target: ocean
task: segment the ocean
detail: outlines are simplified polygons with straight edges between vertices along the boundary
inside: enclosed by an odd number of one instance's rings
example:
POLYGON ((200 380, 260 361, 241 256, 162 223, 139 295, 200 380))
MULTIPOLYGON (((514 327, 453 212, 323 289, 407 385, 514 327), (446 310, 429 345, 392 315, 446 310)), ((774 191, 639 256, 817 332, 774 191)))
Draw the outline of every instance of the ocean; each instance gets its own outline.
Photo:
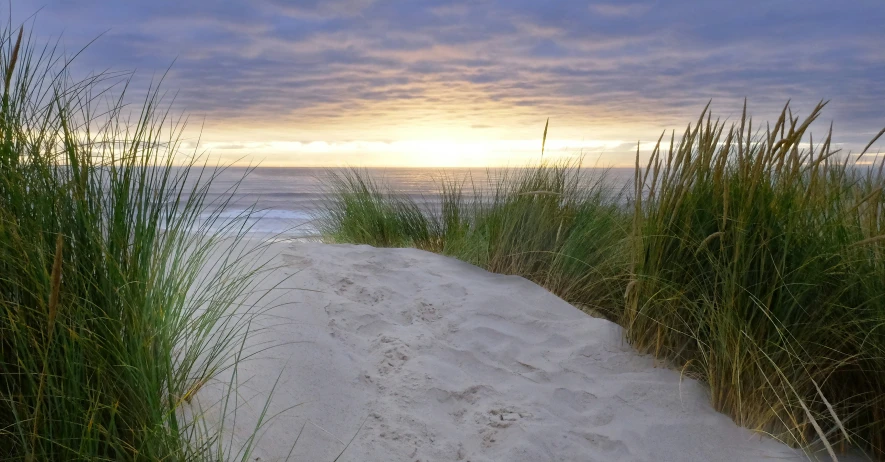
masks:
MULTIPOLYGON (((310 239, 319 237, 319 232, 315 219, 323 204, 325 195, 328 191, 328 168, 290 168, 262 167, 251 169, 235 167, 220 171, 212 182, 207 201, 209 207, 203 218, 217 212, 221 220, 215 223, 214 231, 221 229, 230 220, 238 220, 244 224, 249 234, 264 237, 273 236, 283 239, 310 239), (244 222, 241 217, 254 206, 254 210, 244 222)), ((440 199, 440 178, 473 179, 473 185, 482 185, 502 174, 503 170, 497 169, 370 168, 365 170, 375 180, 400 194, 405 194, 423 203, 433 203, 440 199)), ((606 177, 607 183, 612 190, 617 190, 633 182, 633 168, 609 169, 606 177)), ((591 181, 599 176, 602 170, 589 168, 582 170, 584 177, 591 181)))

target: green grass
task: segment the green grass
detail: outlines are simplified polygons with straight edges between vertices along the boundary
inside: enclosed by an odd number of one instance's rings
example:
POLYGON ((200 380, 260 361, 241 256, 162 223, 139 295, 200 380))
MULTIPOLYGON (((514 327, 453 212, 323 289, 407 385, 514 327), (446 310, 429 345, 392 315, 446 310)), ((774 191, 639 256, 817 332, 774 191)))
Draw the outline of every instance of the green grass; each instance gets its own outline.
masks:
POLYGON ((343 242, 359 242, 381 247, 411 246, 426 248, 439 237, 433 222, 416 203, 405 196, 388 190, 357 170, 345 170, 340 173, 330 172, 329 180, 334 192, 326 199, 330 206, 325 209, 320 220, 324 227, 324 232, 335 240, 343 242))
MULTIPOLYGON (((126 80, 119 75, 103 74, 75 82, 67 73, 67 62, 50 47, 36 48, 20 30, 6 29, 0 44, 0 77, 3 87, 0 115, 0 460, 229 460, 230 448, 224 447, 218 422, 208 423, 187 404, 202 385, 226 368, 234 367, 251 315, 231 316, 236 304, 250 293, 250 279, 262 269, 240 253, 219 261, 210 259, 212 249, 221 244, 208 233, 224 204, 204 201, 214 172, 193 163, 183 168, 173 167, 182 123, 159 109, 160 93, 154 87, 131 119, 124 107, 126 80), (213 271, 204 272, 204 263, 214 261, 213 271), (212 215, 207 221, 197 220, 202 211, 212 215)), ((227 231, 242 236, 236 222, 229 222, 227 231)))
POLYGON ((784 440, 805 445, 820 443, 829 449, 857 443, 880 458, 885 457, 885 244, 885 201, 881 159, 873 166, 854 165, 857 158, 832 153, 830 135, 809 149, 800 149, 808 125, 820 115, 821 104, 802 123, 786 110, 770 130, 755 134, 748 117, 730 127, 704 116, 665 152, 659 144, 636 185, 649 192, 635 203, 632 280, 623 319, 629 340, 640 350, 670 358, 710 385, 713 406, 745 426, 769 432, 784 440))
POLYGON ((769 130, 755 132, 749 116, 730 126, 711 119, 708 111, 665 151, 659 142, 647 165, 636 164, 634 192, 627 201, 603 180, 587 182, 576 162, 549 162, 488 177, 488 185, 477 186, 477 179, 440 178, 442 205, 433 209, 392 191, 361 170, 329 171, 329 197, 319 223, 328 240, 386 246, 412 246, 456 257, 495 272, 524 276, 580 307, 620 323, 635 348, 668 360, 687 374, 709 384, 713 407, 733 417, 737 423, 796 445, 834 453, 854 445, 885 461, 885 202, 882 158, 866 166, 870 156, 848 156, 833 151, 829 135, 806 150, 803 144, 812 140, 806 128, 822 111, 821 104, 802 122, 787 109, 769 130))
POLYGON ((620 194, 610 194, 604 174, 589 184, 581 175, 579 162, 540 163, 531 167, 489 174, 484 178, 465 178, 443 177, 437 180, 442 199, 440 206, 421 205, 415 200, 390 190, 358 169, 327 171, 329 191, 324 209, 318 219, 322 233, 331 241, 359 243, 382 247, 412 246, 455 257, 495 272, 523 275, 570 301, 612 316, 625 287, 629 253, 625 244, 631 224, 622 208, 620 194))

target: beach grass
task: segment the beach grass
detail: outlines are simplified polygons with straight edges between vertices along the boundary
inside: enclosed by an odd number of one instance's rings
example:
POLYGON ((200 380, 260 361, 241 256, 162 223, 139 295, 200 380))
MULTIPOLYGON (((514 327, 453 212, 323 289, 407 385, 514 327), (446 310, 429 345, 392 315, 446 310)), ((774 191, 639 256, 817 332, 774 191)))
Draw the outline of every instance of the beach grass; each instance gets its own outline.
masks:
POLYGON ((713 407, 732 416, 741 425, 767 432, 786 441, 805 445, 822 444, 830 453, 850 445, 862 446, 881 459, 885 454, 885 245, 885 202, 882 158, 865 165, 867 157, 843 155, 831 148, 831 133, 808 148, 800 144, 813 139, 805 132, 824 107, 821 103, 805 118, 794 117, 786 107, 777 121, 762 131, 755 131, 745 108, 740 123, 729 126, 712 120, 708 111, 665 149, 660 142, 643 170, 637 166, 631 281, 622 321, 631 342, 640 350, 669 358, 710 385, 713 407))
POLYGON ((580 159, 539 163, 525 168, 491 171, 479 178, 441 174, 436 183, 440 198, 438 203, 408 196, 392 190, 362 169, 329 170, 325 175, 329 191, 317 221, 322 234, 331 241, 359 243, 382 247, 414 247, 449 255, 495 272, 521 275, 549 289, 564 299, 609 316, 615 316, 626 284, 629 252, 626 242, 632 224, 623 209, 624 191, 612 191, 604 172, 589 180, 581 174, 580 159))
POLYGON ((183 155, 179 140, 183 122, 162 109, 161 91, 154 85, 133 114, 126 109, 127 75, 105 73, 74 81, 70 75, 69 59, 50 46, 36 46, 20 28, 4 29, 0 46, 0 76, 3 87, 0 121, 0 460, 232 460, 232 453, 245 460, 246 452, 233 453, 221 436, 223 422, 205 422, 201 410, 190 405, 199 388, 243 357, 242 341, 249 328, 250 313, 233 316, 238 303, 250 294, 250 280, 263 269, 244 253, 229 253, 221 260, 210 257, 219 245, 236 245, 244 231, 236 221, 219 222, 223 202, 207 203, 207 190, 217 172, 191 160, 185 167, 172 166, 183 155), (220 225, 234 237, 222 244, 214 234, 220 225))
POLYGON ((378 247, 410 247, 427 248, 440 239, 439 230, 434 226, 435 222, 416 202, 405 195, 392 191, 356 169, 346 169, 339 172, 331 171, 328 180, 331 186, 326 202, 327 206, 323 210, 319 221, 324 233, 336 241, 365 243, 378 247))
POLYGON ((823 109, 822 103, 804 119, 794 117, 787 105, 776 123, 761 131, 744 112, 740 121, 730 125, 712 119, 708 110, 679 138, 671 134, 669 148, 660 140, 647 163, 636 162, 632 194, 626 195, 601 177, 588 181, 578 161, 550 161, 488 175, 486 179, 439 177, 439 204, 403 196, 359 169, 329 171, 329 196, 319 222, 327 240, 384 246, 413 246, 459 258, 494 272, 524 276, 579 307, 622 324, 628 340, 640 351, 651 353, 709 385, 713 406, 744 426, 764 432, 793 445, 832 454, 857 446, 879 459, 885 459, 885 201, 882 158, 841 153, 832 147, 830 134, 815 143, 807 130, 823 109))

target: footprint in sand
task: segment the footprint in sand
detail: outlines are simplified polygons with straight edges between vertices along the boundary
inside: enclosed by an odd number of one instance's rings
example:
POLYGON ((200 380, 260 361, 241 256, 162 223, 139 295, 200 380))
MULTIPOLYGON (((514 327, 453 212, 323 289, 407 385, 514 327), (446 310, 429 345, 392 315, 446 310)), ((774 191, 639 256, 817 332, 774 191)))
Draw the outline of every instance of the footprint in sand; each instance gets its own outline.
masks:
POLYGON ((495 428, 507 428, 522 419, 533 417, 531 413, 512 407, 500 407, 489 410, 487 414, 489 425, 495 428))
POLYGON ((442 315, 437 307, 433 303, 429 303, 424 301, 420 301, 417 310, 417 317, 421 320, 428 323, 436 321, 442 318, 442 315))
POLYGON ((401 371, 402 367, 411 357, 411 351, 409 347, 398 339, 384 335, 379 335, 378 339, 374 341, 370 351, 380 356, 378 363, 378 372, 380 376, 385 376, 391 373, 397 373, 401 371))
POLYGON ((335 293, 350 300, 355 302, 372 306, 376 305, 389 298, 393 292, 389 289, 385 287, 378 287, 370 288, 355 282, 353 277, 343 277, 334 286, 335 293))

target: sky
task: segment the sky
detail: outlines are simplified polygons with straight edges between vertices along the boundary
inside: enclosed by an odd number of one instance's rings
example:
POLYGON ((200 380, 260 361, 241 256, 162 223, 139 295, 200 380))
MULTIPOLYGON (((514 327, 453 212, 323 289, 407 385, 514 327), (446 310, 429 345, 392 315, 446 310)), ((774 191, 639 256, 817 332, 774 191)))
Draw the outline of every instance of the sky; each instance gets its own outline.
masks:
POLYGON ((632 166, 638 145, 645 154, 665 130, 682 131, 711 100, 713 115, 731 122, 739 118, 745 97, 756 125, 773 119, 789 99, 795 115, 804 115, 820 100, 831 101, 813 131, 820 140, 832 121, 835 142, 846 151, 859 151, 885 124, 885 0, 602 1, 554 0, 262 0, 240 1, 200 0, 23 0, 10 4, 13 24, 23 23, 39 42, 58 40, 70 55, 97 38, 75 59, 72 72, 84 75, 92 71, 135 71, 133 87, 143 87, 169 70, 162 87, 176 94, 172 109, 190 115, 184 143, 223 161, 278 166, 478 166, 519 165, 539 159, 545 122, 550 119, 545 156, 584 156, 586 165, 632 166))

